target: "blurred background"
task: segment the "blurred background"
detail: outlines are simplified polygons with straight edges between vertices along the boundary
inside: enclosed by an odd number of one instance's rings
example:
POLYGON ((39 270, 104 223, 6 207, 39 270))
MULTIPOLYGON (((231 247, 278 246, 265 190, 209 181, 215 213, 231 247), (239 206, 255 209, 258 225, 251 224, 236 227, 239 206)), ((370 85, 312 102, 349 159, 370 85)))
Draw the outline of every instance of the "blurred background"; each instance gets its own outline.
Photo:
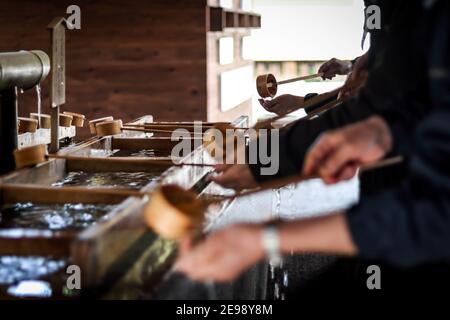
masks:
MULTIPOLYGON (((264 115, 264 110, 258 106, 255 84, 256 75, 272 72, 278 80, 315 73, 323 62, 333 57, 350 60, 362 54, 361 41, 363 30, 363 0, 137 0, 68 1, 64 0, 17 0, 4 2, 0 11, 0 52, 39 49, 50 52, 49 32, 46 27, 56 17, 68 17, 67 7, 74 4, 81 8, 81 29, 67 32, 66 65, 67 102, 62 110, 81 112, 90 119, 112 115, 127 121, 149 113, 158 121, 201 120, 218 121, 231 120, 246 114, 253 121, 264 115)), ((309 92, 323 92, 339 86, 344 79, 340 77, 330 81, 314 80, 279 86, 279 94, 288 93, 303 95, 309 92)), ((36 92, 29 90, 19 98, 19 115, 24 116, 36 111, 36 92)), ((42 85, 43 111, 49 114, 48 79, 42 85)), ((90 133, 82 129, 79 133, 82 138, 90 133)))
MULTIPOLYGON (((369 45, 369 37, 364 45, 364 51, 361 47, 361 40, 363 35, 364 9, 363 1, 359 0, 256 0, 247 2, 252 2, 254 10, 263 16, 261 29, 252 31, 252 37, 249 37, 244 50, 255 63, 255 75, 272 73, 280 80, 287 79, 303 75, 316 73, 322 63, 334 57, 345 60, 351 60, 363 54, 369 45)), ((299 95, 304 95, 311 92, 319 93, 328 91, 342 84, 346 77, 338 77, 332 81, 313 80, 288 84, 279 87, 278 94, 289 93, 299 95)), ((265 113, 259 106, 257 99, 253 99, 253 113, 257 117, 265 113)))

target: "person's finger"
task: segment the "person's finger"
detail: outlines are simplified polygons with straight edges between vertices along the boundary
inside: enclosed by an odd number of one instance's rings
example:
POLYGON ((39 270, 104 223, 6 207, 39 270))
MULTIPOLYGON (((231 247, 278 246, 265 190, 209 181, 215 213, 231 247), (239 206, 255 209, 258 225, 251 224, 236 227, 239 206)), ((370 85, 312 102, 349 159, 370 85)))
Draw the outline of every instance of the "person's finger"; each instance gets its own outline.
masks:
POLYGON ((265 110, 272 113, 276 113, 278 112, 280 108, 279 104, 275 104, 270 107, 272 108, 265 108, 265 110))
POLYGON ((224 259, 220 258, 213 262, 208 264, 202 265, 201 267, 197 268, 190 273, 189 276, 194 279, 198 281, 207 281, 224 282, 233 280, 238 274, 234 268, 230 268, 231 264, 224 259))
POLYGON ((227 171, 230 167, 230 165, 228 164, 218 164, 214 166, 214 170, 219 173, 227 171))
POLYGON ((213 259, 215 255, 214 250, 214 246, 210 244, 213 240, 208 238, 203 242, 199 243, 194 247, 186 254, 180 256, 176 264, 176 270, 182 272, 189 274, 193 273, 197 269, 204 265, 209 263, 213 259))
POLYGON ((207 237, 196 245, 194 249, 191 252, 191 257, 197 265, 210 265, 214 263, 219 260, 226 255, 227 242, 226 233, 230 232, 228 228, 228 230, 215 232, 207 237))
POLYGON ((330 176, 325 173, 322 171, 320 171, 320 175, 325 184, 329 185, 338 183, 339 182, 353 178, 357 171, 357 165, 353 163, 349 163, 345 166, 347 167, 342 168, 340 172, 336 175, 334 176, 330 176))
POLYGON ((223 173, 223 174, 215 176, 211 176, 210 181, 214 182, 224 187, 229 188, 233 185, 234 176, 231 175, 226 173, 223 173))
POLYGON ((276 102, 277 98, 272 98, 274 99, 270 99, 264 100, 264 102, 263 106, 265 107, 269 107, 276 102))
POLYGON ((327 158, 323 160, 321 171, 321 175, 328 177, 334 177, 338 176, 339 172, 341 172, 346 165, 352 162, 355 158, 354 149, 348 145, 344 145, 336 149, 335 149, 333 153, 329 154, 327 158))
POLYGON ((218 280, 221 273, 227 272, 228 267, 225 263, 224 257, 227 256, 227 252, 221 252, 221 254, 214 255, 214 258, 208 259, 207 261, 203 261, 199 259, 195 262, 197 263, 194 268, 188 269, 184 269, 181 271, 186 271, 191 278, 198 280, 218 280))
POLYGON ((304 163, 303 172, 304 175, 310 175, 314 174, 317 170, 324 156, 328 153, 329 145, 327 140, 325 138, 318 140, 318 143, 314 144, 308 152, 304 163))
POLYGON ((319 71, 319 73, 323 73, 322 74, 321 78, 324 80, 328 79, 329 76, 328 75, 327 71, 319 71))
MULTIPOLYGON (((209 258, 201 262, 203 263, 197 267, 190 270, 189 276, 197 280, 206 281, 204 280, 226 281, 231 280, 237 276, 241 272, 243 268, 247 267, 246 262, 241 261, 236 261, 236 256, 229 251, 223 248, 223 241, 220 237, 216 237, 214 243, 214 250, 203 249, 200 253, 209 257, 209 258)), ((207 246, 211 246, 212 241, 207 244, 207 246)))
POLYGON ((229 189, 238 190, 236 191, 242 190, 246 188, 248 183, 246 178, 237 177, 234 175, 230 176, 226 176, 226 177, 219 176, 211 178, 211 181, 214 182, 223 187, 229 189))
POLYGON ((278 99, 276 97, 275 99, 267 100, 264 102, 263 107, 266 109, 271 109, 274 105, 278 103, 278 99))
POLYGON ((263 105, 263 108, 266 101, 265 100, 261 98, 262 99, 258 99, 258 100, 262 107, 263 105))
POLYGON ((195 269, 195 260, 193 259, 191 254, 184 254, 179 257, 175 263, 174 268, 175 271, 184 273, 188 274, 192 271, 191 270, 195 269))
POLYGON ((337 183, 338 182, 334 177, 330 177, 319 173, 319 175, 324 183, 327 185, 332 185, 337 183))
POLYGON ((329 62, 327 62, 323 64, 319 67, 318 73, 324 73, 328 71, 329 67, 329 62))
POLYGON ((324 160, 327 156, 330 153, 342 142, 342 138, 340 134, 332 133, 325 133, 320 136, 317 140, 310 148, 307 154, 304 164, 303 174, 308 175, 314 174, 321 165, 324 160))
POLYGON ((349 164, 347 164, 335 178, 335 180, 339 181, 343 181, 352 179, 355 175, 357 172, 357 168, 358 168, 355 164, 351 163, 349 164))

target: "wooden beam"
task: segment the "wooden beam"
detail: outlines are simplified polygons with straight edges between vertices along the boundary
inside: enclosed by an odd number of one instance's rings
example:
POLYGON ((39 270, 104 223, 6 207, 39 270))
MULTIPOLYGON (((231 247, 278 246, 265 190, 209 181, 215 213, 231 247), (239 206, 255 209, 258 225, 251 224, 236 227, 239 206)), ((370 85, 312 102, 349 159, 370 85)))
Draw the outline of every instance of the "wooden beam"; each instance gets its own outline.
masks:
POLYGON ((55 258, 68 257, 70 253, 70 244, 78 233, 77 231, 67 231, 55 232, 48 230, 44 230, 10 229, 0 230, 0 255, 15 255, 22 256, 24 255, 51 256, 55 258))
POLYGON ((15 203, 22 202, 45 203, 55 204, 76 203, 107 204, 112 204, 119 203, 131 196, 143 196, 139 191, 125 190, 121 190, 109 188, 94 188, 72 187, 50 187, 39 185, 32 185, 14 184, 8 185, 6 184, 1 186, 2 203, 15 203))

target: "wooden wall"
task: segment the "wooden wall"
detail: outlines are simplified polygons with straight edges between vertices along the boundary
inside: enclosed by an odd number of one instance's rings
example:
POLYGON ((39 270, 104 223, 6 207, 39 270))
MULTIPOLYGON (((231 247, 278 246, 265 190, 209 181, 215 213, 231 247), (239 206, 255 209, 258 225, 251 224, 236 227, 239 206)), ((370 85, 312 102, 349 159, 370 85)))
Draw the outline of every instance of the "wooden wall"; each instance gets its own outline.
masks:
MULTIPOLYGON (((146 114, 153 114, 157 120, 207 120, 206 101, 206 75, 207 63, 204 9, 206 2, 201 0, 86 0, 76 1, 54 0, 6 0, 1 3, 0 18, 0 52, 13 51, 23 49, 42 49, 49 53, 49 36, 46 26, 56 16, 67 16, 66 7, 72 4, 80 5, 82 13, 82 29, 67 32, 67 103, 63 109, 78 112, 85 113, 90 119, 110 115, 127 120, 146 114)), ((26 92, 20 98, 19 113, 24 116, 36 109, 35 92, 26 92)), ((44 112, 49 112, 48 79, 43 85, 44 103, 44 112)), ((88 135, 85 129, 81 134, 88 135)))

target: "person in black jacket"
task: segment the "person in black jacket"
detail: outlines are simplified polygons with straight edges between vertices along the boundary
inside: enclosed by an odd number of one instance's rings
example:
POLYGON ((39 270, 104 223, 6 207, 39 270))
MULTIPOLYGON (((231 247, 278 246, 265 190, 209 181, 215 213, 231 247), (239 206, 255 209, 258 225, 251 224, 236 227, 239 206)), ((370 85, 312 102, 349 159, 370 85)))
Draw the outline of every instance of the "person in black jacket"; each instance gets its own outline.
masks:
MULTIPOLYGON (((352 61, 347 61, 333 58, 321 65, 318 72, 323 74, 322 79, 331 79, 338 75, 348 75, 346 82, 339 94, 341 98, 348 98, 356 95, 361 87, 365 84, 369 70, 379 63, 376 62, 378 58, 382 56, 383 52, 383 43, 389 31, 391 24, 395 22, 395 18, 404 5, 401 1, 365 0, 365 11, 364 32, 361 43, 362 48, 367 34, 371 33, 371 45, 368 52, 352 61), (376 29, 370 30, 367 26, 367 10, 373 5, 377 5, 381 9, 383 24, 380 30, 376 29)), ((259 99, 260 104, 268 111, 278 114, 283 114, 294 107, 302 107, 308 99, 318 95, 315 93, 308 93, 305 97, 288 94, 281 95, 272 99, 259 99)), ((329 99, 327 99, 313 107, 306 108, 305 111, 308 113, 321 106, 336 99, 337 94, 329 99)))
MULTIPOLYGON (((429 44, 417 50, 425 51, 423 68, 416 70, 425 78, 430 98, 425 99, 429 110, 425 116, 411 124, 401 117, 372 116, 360 122, 322 135, 307 154, 303 169, 305 173, 319 172, 325 179, 338 180, 346 177, 346 170, 354 171, 356 166, 374 161, 393 153, 402 155, 407 160, 408 178, 401 186, 367 197, 359 204, 349 210, 324 217, 277 223, 279 247, 283 253, 298 252, 317 252, 356 255, 368 259, 377 259, 395 266, 408 267, 444 260, 450 258, 450 167, 448 161, 450 154, 450 3, 443 1, 428 2, 422 19, 428 22, 427 34, 430 39, 429 44)), ((229 280, 263 257, 265 253, 261 239, 264 233, 264 225, 243 225, 231 227, 213 234, 195 247, 191 246, 190 240, 183 240, 178 270, 188 273, 192 278, 204 280, 229 280)), ((417 34, 415 41, 422 43, 422 37, 417 34)))
POLYGON ((280 133, 279 146, 279 172, 275 175, 261 175, 262 164, 258 162, 247 165, 237 165, 230 168, 226 166, 219 166, 218 171, 226 171, 221 175, 211 179, 227 188, 242 189, 255 187, 262 182, 298 173, 302 169, 304 157, 308 148, 319 135, 327 130, 339 128, 348 124, 363 120, 375 114, 381 114, 387 117, 405 119, 405 123, 413 125, 426 114, 427 110, 425 101, 427 94, 424 76, 416 71, 424 64, 422 51, 417 50, 415 46, 426 45, 428 40, 423 33, 424 26, 419 23, 410 24, 414 21, 421 21, 420 16, 422 11, 421 4, 416 1, 407 1, 397 0, 393 1, 379 1, 382 9, 386 6, 390 19, 386 19, 387 23, 382 30, 378 30, 369 52, 369 60, 368 64, 369 76, 365 86, 361 89, 357 97, 346 102, 316 119, 308 121, 300 121, 280 133), (422 42, 418 41, 413 37, 421 37, 422 42))

